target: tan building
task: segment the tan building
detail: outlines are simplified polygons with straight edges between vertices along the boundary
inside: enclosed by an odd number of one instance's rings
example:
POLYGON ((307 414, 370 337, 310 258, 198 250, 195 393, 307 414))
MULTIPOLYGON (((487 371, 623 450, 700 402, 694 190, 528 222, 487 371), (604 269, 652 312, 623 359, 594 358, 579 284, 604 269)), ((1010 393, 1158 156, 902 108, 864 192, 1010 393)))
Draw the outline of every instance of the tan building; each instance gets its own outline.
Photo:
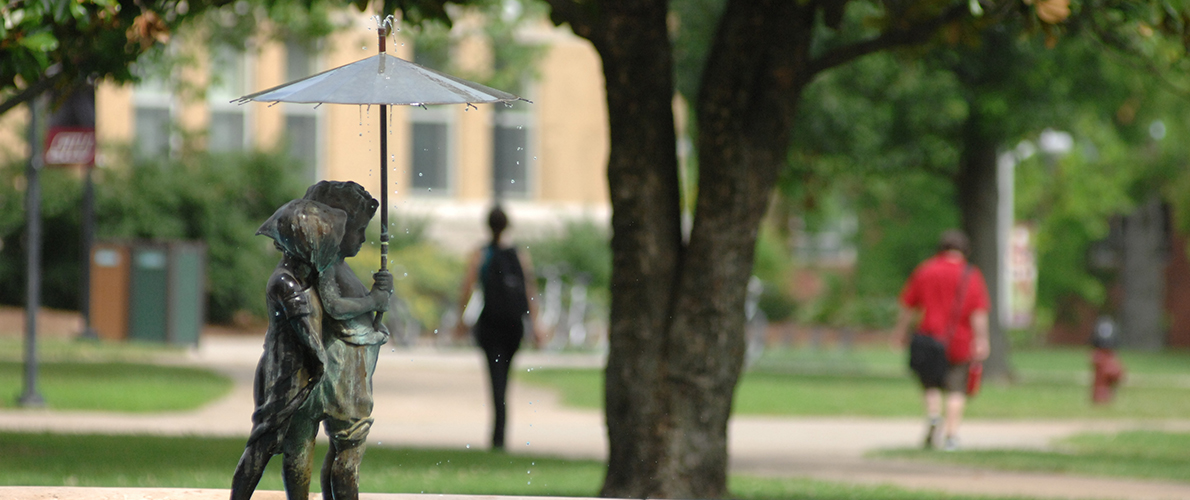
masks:
MULTIPOLYGON (((427 217, 431 238, 462 251, 485 239, 483 224, 487 208, 498 195, 523 233, 547 230, 569 219, 588 218, 606 226, 609 214, 606 177, 608 135, 602 71, 597 53, 588 42, 543 20, 517 34, 520 42, 544 47, 535 79, 524 84, 521 92, 531 103, 415 108, 390 106, 388 149, 390 205, 396 216, 427 217)), ((199 137, 210 150, 273 149, 281 147, 306 163, 309 183, 324 179, 358 181, 379 199, 379 110, 377 106, 232 103, 234 98, 374 55, 377 51, 376 21, 366 16, 358 15, 344 19, 351 25, 326 40, 325 50, 312 54, 297 44, 268 41, 245 53, 202 54, 198 63, 172 76, 173 80, 206 89, 204 100, 175 91, 178 86, 149 78, 138 85, 99 84, 96 95, 99 166, 113 167, 101 151, 112 146, 127 145, 138 155, 176 155, 184 137, 199 137)), ((475 20, 456 22, 452 58, 476 69, 492 64, 484 40, 465 35, 475 20)), ((26 115, 23 110, 9 113, 1 125, 4 144, 21 144, 26 115)), ((412 61, 415 56, 413 43, 399 32, 389 40, 389 53, 412 61)), ((26 154, 17 147, 4 147, 6 154, 26 154)), ((188 43, 181 36, 172 43, 188 43)))

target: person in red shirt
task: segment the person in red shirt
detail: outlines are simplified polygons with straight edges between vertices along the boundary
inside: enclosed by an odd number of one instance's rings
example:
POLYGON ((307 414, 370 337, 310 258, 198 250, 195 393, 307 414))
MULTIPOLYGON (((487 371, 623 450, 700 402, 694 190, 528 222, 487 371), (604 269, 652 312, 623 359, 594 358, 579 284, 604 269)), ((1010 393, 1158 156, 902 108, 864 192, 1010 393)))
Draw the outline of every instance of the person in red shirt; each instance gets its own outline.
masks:
POLYGON ((924 446, 933 449, 940 423, 945 437, 944 448, 950 450, 957 449, 957 433, 966 402, 967 379, 971 363, 985 361, 990 351, 988 328, 989 297, 984 279, 980 271, 966 261, 969 245, 967 237, 957 229, 942 233, 936 254, 919 265, 907 281, 900 298, 901 308, 892 336, 895 346, 908 346, 910 324, 917 320, 918 332, 933 337, 946 346, 946 355, 949 366, 941 384, 921 377, 928 423, 924 446), (945 421, 941 420, 945 393, 945 421))

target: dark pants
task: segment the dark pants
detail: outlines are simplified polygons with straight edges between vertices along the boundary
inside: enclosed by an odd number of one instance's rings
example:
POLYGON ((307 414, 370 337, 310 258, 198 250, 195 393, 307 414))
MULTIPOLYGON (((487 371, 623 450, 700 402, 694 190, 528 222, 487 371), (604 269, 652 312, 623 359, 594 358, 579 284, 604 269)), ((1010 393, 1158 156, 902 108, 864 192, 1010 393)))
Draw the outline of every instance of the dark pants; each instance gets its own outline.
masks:
POLYGON ((484 352, 488 367, 494 415, 492 434, 492 449, 504 448, 506 420, 506 408, 505 399, 512 359, 520 345, 523 334, 523 324, 494 324, 483 321, 482 316, 476 326, 477 342, 484 352))

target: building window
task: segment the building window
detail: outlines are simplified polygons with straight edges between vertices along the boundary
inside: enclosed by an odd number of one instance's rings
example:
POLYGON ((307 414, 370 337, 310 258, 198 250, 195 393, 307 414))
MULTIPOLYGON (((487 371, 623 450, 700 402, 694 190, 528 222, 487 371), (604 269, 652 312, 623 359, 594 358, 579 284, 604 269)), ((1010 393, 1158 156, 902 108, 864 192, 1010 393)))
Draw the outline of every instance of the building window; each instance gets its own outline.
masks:
MULTIPOLYGON (((307 104, 285 104, 285 141, 288 155, 301 165, 306 179, 312 182, 318 179, 320 150, 318 110, 307 104)), ((305 45, 291 40, 286 43, 286 81, 292 81, 311 76, 316 65, 314 56, 305 45)))
POLYGON ((415 108, 410 110, 411 130, 412 130, 410 183, 416 195, 448 195, 451 182, 451 170, 453 162, 451 151, 451 136, 450 116, 445 109, 425 109, 415 108))
POLYGON ((211 55, 209 98, 210 120, 208 136, 208 150, 213 151, 238 151, 247 149, 249 143, 246 107, 231 102, 246 94, 247 84, 247 66, 244 54, 229 47, 219 45, 212 50, 211 55))
POLYGON ((134 107, 134 126, 135 132, 133 148, 136 157, 142 159, 154 159, 168 157, 173 149, 174 139, 174 130, 172 118, 172 98, 167 80, 159 75, 143 72, 141 76, 141 82, 135 87, 133 95, 134 107))
POLYGON ((494 114, 493 127, 492 193, 497 198, 523 198, 529 194, 528 127, 529 113, 509 110, 499 110, 494 114))

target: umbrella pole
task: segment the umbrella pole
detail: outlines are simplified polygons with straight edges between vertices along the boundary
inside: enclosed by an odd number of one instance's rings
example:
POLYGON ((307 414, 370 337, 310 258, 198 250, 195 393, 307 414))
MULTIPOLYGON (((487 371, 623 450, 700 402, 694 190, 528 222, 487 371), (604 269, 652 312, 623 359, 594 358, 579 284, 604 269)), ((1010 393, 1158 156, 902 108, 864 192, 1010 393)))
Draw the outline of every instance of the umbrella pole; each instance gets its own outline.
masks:
MULTIPOLYGON (((380 112, 380 134, 379 147, 381 164, 380 177, 381 188, 380 197, 381 223, 381 246, 380 271, 387 271, 387 261, 389 237, 389 212, 387 188, 388 180, 387 149, 387 107, 384 103, 379 106, 380 112)), ((382 23, 378 28, 379 44, 379 51, 382 55, 386 51, 385 44, 387 31, 382 23)), ((374 323, 378 329, 382 322, 383 312, 377 312, 374 319, 374 323)))
MULTIPOLYGON (((381 252, 380 271, 387 270, 387 260, 389 236, 389 225, 388 221, 389 215, 387 187, 388 182, 387 153, 387 105, 380 104, 380 139, 379 144, 381 169, 380 173, 381 193, 380 199, 381 205, 381 252)), ((382 24, 378 28, 378 47, 381 54, 387 52, 385 47, 387 31, 386 27, 382 24)))

